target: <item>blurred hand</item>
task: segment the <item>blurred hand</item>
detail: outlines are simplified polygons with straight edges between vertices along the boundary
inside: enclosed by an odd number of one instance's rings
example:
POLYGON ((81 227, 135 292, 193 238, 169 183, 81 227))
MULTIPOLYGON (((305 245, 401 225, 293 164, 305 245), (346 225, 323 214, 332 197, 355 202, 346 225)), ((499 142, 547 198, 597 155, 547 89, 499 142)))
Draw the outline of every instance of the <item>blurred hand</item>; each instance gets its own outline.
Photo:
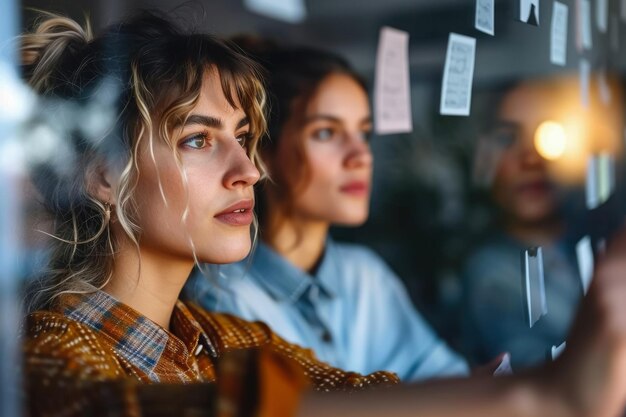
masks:
POLYGON ((622 415, 626 404, 626 230, 622 230, 610 244, 606 253, 598 263, 591 286, 579 312, 564 353, 554 364, 553 379, 549 377, 545 388, 560 390, 566 405, 573 407, 573 415, 579 415, 599 417, 613 417, 622 415))

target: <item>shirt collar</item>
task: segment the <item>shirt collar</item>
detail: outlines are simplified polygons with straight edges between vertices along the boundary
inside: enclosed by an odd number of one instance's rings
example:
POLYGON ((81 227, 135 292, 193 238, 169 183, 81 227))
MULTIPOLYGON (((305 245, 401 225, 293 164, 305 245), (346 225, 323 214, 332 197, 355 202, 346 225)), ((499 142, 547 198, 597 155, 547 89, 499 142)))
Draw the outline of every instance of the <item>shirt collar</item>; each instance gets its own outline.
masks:
POLYGON ((184 343, 189 353, 197 353, 199 346, 206 349, 211 356, 217 357, 217 351, 204 330, 187 307, 182 301, 177 300, 172 316, 170 326, 175 335, 184 343))
POLYGON ((339 255, 336 243, 329 237, 328 237, 325 244, 325 249, 323 258, 316 272, 315 276, 322 291, 329 297, 333 297, 340 292, 340 283, 342 271, 340 270, 339 255))
POLYGON ((178 301, 174 309, 171 322, 171 333, 130 307, 118 301, 106 292, 98 290, 92 293, 84 294, 65 294, 60 297, 57 309, 67 317, 106 335, 114 341, 113 346, 120 356, 147 374, 153 374, 156 367, 163 355, 169 356, 175 352, 183 360, 196 351, 198 344, 202 344, 209 352, 214 354, 215 350, 199 324, 193 317, 191 313, 182 302, 178 301))
POLYGON ((250 276, 262 286, 276 299, 282 301, 296 302, 307 290, 312 285, 318 286, 323 294, 329 297, 334 296, 334 287, 338 278, 334 259, 334 246, 329 238, 326 243, 325 251, 319 267, 314 275, 300 269, 292 264, 281 255, 264 243, 260 242, 251 256, 251 260, 247 259, 242 261, 242 265, 250 269, 250 276))

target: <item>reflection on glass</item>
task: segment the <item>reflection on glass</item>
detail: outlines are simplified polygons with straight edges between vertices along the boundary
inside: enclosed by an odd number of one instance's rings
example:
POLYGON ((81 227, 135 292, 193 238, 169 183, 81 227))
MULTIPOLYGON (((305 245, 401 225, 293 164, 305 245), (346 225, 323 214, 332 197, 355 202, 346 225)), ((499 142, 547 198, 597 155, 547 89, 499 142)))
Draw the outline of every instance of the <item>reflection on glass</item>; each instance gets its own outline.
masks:
POLYGON ((543 259, 541 246, 527 249, 524 253, 523 268, 522 280, 523 278, 523 287, 525 299, 525 311, 529 327, 532 327, 543 315, 547 314, 547 308, 543 268, 543 259))
POLYGON ((560 355, 562 353, 566 346, 566 342, 564 342, 558 346, 552 346, 550 354, 551 354, 551 358, 552 360, 556 360, 560 355))
POLYGON ((22 118, 27 117, 29 100, 23 95, 19 94, 22 89, 13 62, 15 58, 9 41, 16 32, 17 12, 17 2, 10 0, 0 2, 0 159, 0 194, 3 200, 0 209, 0 416, 20 416, 19 404, 21 397, 19 390, 20 384, 17 374, 19 363, 17 330, 20 322, 19 313, 17 271, 20 252, 18 227, 21 223, 19 217, 19 201, 17 192, 21 171, 18 157, 10 165, 6 156, 15 154, 16 144, 15 138, 17 124, 22 118))
POLYGON ((589 157, 587 168, 586 191, 586 201, 588 210, 594 209, 606 202, 610 197, 613 192, 615 181, 615 165, 613 156, 607 153, 600 153, 589 157))
POLYGON ((589 236, 584 236, 576 245, 576 254, 580 277, 581 277, 581 283, 584 293, 586 293, 591 282, 594 266, 594 260, 591 239, 589 236))
POLYGON ((567 137, 564 129, 562 125, 553 121, 545 121, 539 125, 535 133, 534 142, 536 148, 539 154, 544 158, 548 160, 555 160, 559 158, 564 154, 567 144, 567 137))

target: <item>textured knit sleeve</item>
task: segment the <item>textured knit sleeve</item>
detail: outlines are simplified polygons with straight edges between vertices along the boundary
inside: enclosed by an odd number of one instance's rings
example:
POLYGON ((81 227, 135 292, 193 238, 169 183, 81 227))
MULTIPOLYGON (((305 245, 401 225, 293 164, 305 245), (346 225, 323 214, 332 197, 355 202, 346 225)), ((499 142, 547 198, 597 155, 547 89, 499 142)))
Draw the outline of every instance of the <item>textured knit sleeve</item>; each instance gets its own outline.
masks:
POLYGON ((61 315, 50 313, 34 313, 27 319, 24 338, 24 372, 27 414, 31 416, 74 416, 141 417, 192 415, 196 416, 227 417, 228 413, 215 414, 219 402, 217 395, 216 384, 147 384, 120 363, 111 350, 100 343, 102 335, 61 315))
POLYGON ((35 313, 27 318, 24 340, 24 380, 27 398, 26 405, 29 416, 50 416, 54 415, 71 416, 94 415, 129 416, 138 415, 134 399, 137 382, 123 377, 123 369, 99 344, 93 332, 59 315, 48 313, 35 313))
POLYGON ((288 374, 299 380, 305 380, 313 390, 326 392, 337 391, 353 392, 375 387, 388 386, 397 384, 399 380, 396 374, 384 371, 379 371, 366 375, 345 371, 331 366, 318 360, 312 350, 287 342, 275 333, 265 324, 261 322, 249 322, 231 315, 208 313, 200 307, 191 304, 191 308, 202 327, 208 330, 220 354, 243 349, 262 349, 266 358, 273 357, 276 363, 281 363, 283 368, 290 368, 288 374))

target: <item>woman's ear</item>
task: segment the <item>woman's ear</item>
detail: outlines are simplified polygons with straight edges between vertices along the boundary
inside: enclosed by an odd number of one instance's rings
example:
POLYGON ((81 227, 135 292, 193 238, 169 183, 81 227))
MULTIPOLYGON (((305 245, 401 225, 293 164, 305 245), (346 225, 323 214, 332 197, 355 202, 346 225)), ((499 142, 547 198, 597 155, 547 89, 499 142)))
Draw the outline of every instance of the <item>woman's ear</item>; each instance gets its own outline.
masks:
POLYGON ((90 194, 99 201, 103 203, 108 203, 112 205, 116 205, 116 196, 115 189, 117 182, 113 171, 109 165, 104 161, 94 162, 91 168, 87 170, 87 188, 90 194))

